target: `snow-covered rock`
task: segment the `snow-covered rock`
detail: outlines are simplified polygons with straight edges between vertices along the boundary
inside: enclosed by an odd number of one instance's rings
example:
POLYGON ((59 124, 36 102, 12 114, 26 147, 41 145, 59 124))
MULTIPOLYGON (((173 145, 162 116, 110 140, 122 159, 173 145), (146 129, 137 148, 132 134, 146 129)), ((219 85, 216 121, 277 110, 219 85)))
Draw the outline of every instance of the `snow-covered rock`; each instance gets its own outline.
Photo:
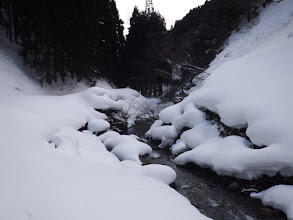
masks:
POLYGON ((109 150, 121 160, 132 160, 141 163, 139 156, 152 153, 152 148, 148 145, 144 143, 139 141, 135 138, 131 136, 127 135, 119 135, 106 140, 104 143, 107 149, 109 150))
MULTIPOLYGON (((69 219, 75 220, 84 219, 159 219, 209 219, 204 216, 186 199, 167 185, 176 179, 173 169, 163 166, 148 166, 142 167, 135 162, 129 162, 134 166, 141 167, 141 175, 132 175, 113 154, 119 155, 123 159, 130 159, 126 156, 131 155, 133 160, 138 161, 138 155, 144 153, 151 153, 151 148, 129 135, 127 141, 121 140, 123 136, 113 132, 109 132, 97 137, 89 131, 77 131, 89 121, 96 122, 103 119, 94 111, 95 105, 84 98, 84 93, 74 95, 60 96, 0 96, 0 132, 1 136, 0 155, 0 171, 1 175, 0 188, 0 219, 54 219, 58 220, 69 219), (114 154, 107 151, 103 141, 113 148, 114 154)), ((95 90, 88 90, 87 94, 95 90)))
POLYGON ((219 135, 219 133, 217 129, 217 126, 211 124, 205 121, 197 125, 193 128, 182 133, 180 140, 185 142, 188 147, 192 149, 196 148, 197 146, 214 137, 218 137, 219 135))
POLYGON ((104 131, 105 131, 110 128, 110 123, 104 120, 100 119, 94 119, 90 121, 89 120, 88 126, 88 130, 93 132, 98 133, 104 131))
POLYGON ((183 152, 188 149, 189 149, 184 141, 180 140, 177 140, 175 144, 172 145, 170 149, 172 150, 172 154, 174 155, 178 155, 178 154, 183 152))
MULTIPOLYGON (((228 40, 223 50, 214 60, 209 67, 200 77, 207 77, 201 84, 202 80, 194 79, 194 83, 200 83, 189 91, 189 95, 181 102, 167 108, 159 114, 161 123, 157 123, 147 132, 147 136, 158 139, 158 135, 155 131, 164 130, 167 135, 169 129, 176 128, 179 134, 184 126, 191 129, 182 133, 180 137, 172 147, 173 154, 180 154, 175 159, 175 163, 182 164, 192 162, 203 167, 208 167, 221 175, 228 175, 246 179, 255 179, 264 175, 273 176, 279 173, 284 176, 293 176, 293 118, 290 113, 293 108, 293 76, 292 72, 293 68, 293 0, 284 0, 277 3, 273 3, 261 11, 260 15, 250 23, 241 27, 240 31, 235 31, 228 40), (217 126, 205 120, 204 113, 199 110, 207 109, 219 115, 222 122, 227 126, 238 128, 247 127, 246 134, 250 141, 238 136, 220 137, 217 126), (260 149, 251 148, 252 144, 264 147, 260 149)), ((252 194, 252 197, 261 199, 264 204, 283 210, 287 215, 289 219, 293 219, 292 187, 282 185, 273 187, 260 193, 252 194)), ((168 142, 174 142, 177 138, 171 137, 168 142)), ((164 131, 159 136, 164 138, 164 131)))
POLYGON ((133 161, 125 160, 121 162, 121 163, 124 169, 125 169, 129 172, 134 175, 141 176, 146 176, 151 177, 157 180, 169 185, 175 181, 176 179, 176 175, 175 171, 171 168, 167 166, 158 164, 153 164, 145 165, 143 166, 133 161))
POLYGON ((266 206, 270 206, 281 210, 285 213, 286 213, 288 220, 293 220, 293 186, 285 185, 277 185, 259 193, 251 193, 251 197, 254 198, 262 200, 263 204, 266 206))

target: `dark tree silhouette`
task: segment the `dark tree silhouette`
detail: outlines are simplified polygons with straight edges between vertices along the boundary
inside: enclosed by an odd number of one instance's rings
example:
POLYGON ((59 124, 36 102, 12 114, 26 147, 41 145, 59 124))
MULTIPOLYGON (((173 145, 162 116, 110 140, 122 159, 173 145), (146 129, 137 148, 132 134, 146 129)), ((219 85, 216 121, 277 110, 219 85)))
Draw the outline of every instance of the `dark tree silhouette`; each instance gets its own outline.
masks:
POLYGON ((35 70, 41 80, 46 79, 48 83, 56 82, 59 76, 63 81, 69 75, 77 80, 84 78, 90 79, 101 76, 111 76, 115 65, 117 64, 121 49, 124 43, 123 28, 123 23, 119 18, 117 8, 114 0, 65 0, 61 1, 53 0, 0 0, 0 23, 6 27, 7 33, 7 37, 11 40, 21 45, 20 54, 26 64, 35 70))
POLYGON ((123 52, 124 57, 122 63, 124 70, 120 76, 127 79, 127 84, 147 95, 154 95, 157 93, 161 93, 163 78, 154 70, 163 68, 163 64, 154 53, 156 51, 152 49, 153 45, 153 42, 161 42, 166 34, 166 30, 164 18, 157 12, 150 10, 141 12, 135 7, 130 20, 130 26, 129 33, 126 40, 124 54, 123 52))

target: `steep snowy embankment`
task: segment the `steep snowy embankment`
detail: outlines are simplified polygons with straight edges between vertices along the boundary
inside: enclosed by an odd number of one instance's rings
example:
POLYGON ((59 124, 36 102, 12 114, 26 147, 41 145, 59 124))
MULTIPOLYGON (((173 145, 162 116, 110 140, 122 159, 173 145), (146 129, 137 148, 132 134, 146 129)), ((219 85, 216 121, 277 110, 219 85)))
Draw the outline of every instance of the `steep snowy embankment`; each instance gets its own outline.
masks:
POLYGON ((136 91, 129 89, 113 89, 107 86, 91 88, 80 93, 63 96, 51 96, 57 92, 50 89, 43 89, 27 77, 12 48, 8 45, 1 45, 0 56, 0 170, 1 177, 0 186, 0 219, 24 220, 22 219, 63 220, 100 219, 105 220, 122 219, 126 220, 147 219, 208 219, 192 206, 189 201, 167 185, 175 181, 176 175, 173 169, 162 165, 151 165, 141 166, 139 156, 152 153, 152 149, 132 136, 121 135, 113 131, 108 131, 110 126, 105 115, 96 109, 120 111, 129 116, 128 122, 132 123, 142 110, 151 109, 154 102, 143 97, 136 91), (106 132, 97 137, 100 132, 106 132))
MULTIPOLYGON (((228 44, 212 63, 207 71, 210 75, 201 86, 195 87, 189 95, 182 102, 163 110, 160 114, 160 120, 156 122, 146 135, 156 139, 162 140, 162 145, 167 146, 177 141, 172 147, 172 151, 177 154, 188 149, 188 151, 181 154, 175 159, 175 163, 182 164, 192 162, 204 167, 209 167, 221 175, 228 175, 246 179, 254 179, 265 175, 274 176, 279 172, 285 176, 293 176, 293 117, 291 117, 291 111, 293 107, 293 73, 293 0, 284 0, 277 4, 273 3, 263 11, 254 23, 247 25, 230 37, 228 44), (206 108, 218 114, 225 125, 232 127, 247 126, 246 134, 253 144, 266 147, 260 149, 253 149, 247 140, 238 136, 221 137, 216 125, 212 125, 206 121, 205 116, 198 108, 202 109, 206 108), (190 129, 182 133, 180 139, 176 140, 184 127, 190 129)), ((293 193, 283 194, 277 194, 278 188, 283 192, 283 188, 279 187, 274 189, 274 193, 268 192, 272 201, 268 202, 267 197, 262 194, 257 198, 263 198, 265 203, 282 208, 288 216, 292 216, 293 199, 287 196, 293 193), (285 201, 291 201, 285 205, 279 205, 285 201), (287 198, 279 199, 278 196, 287 198)), ((288 192, 293 189, 287 187, 288 192)))
POLYGON ((21 58, 17 56, 17 46, 13 45, 9 41, 5 36, 4 30, 1 27, 0 32, 0 90, 0 95, 11 95, 34 94, 45 94, 44 90, 24 73, 29 70, 22 66, 21 58))

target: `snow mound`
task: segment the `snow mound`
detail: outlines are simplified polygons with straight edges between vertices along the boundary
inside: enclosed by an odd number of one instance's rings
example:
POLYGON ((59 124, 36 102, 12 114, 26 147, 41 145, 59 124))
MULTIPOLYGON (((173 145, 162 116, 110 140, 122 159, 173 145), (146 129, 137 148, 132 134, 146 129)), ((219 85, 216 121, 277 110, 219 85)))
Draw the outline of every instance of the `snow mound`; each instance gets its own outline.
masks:
POLYGON ((169 185, 175 181, 176 179, 176 175, 175 171, 171 168, 167 166, 158 164, 154 164, 146 165, 143 166, 133 161, 124 160, 121 163, 124 169, 125 169, 130 173, 137 176, 147 176, 155 179, 169 185))
POLYGON ((104 142, 108 139, 118 136, 119 136, 121 135, 117 132, 113 131, 108 131, 102 134, 97 137, 99 141, 100 140, 102 142, 104 142))
POLYGON ((177 140, 175 144, 172 145, 170 149, 172 150, 172 154, 175 155, 177 155, 183 152, 188 149, 189 149, 184 141, 178 140, 177 140))
POLYGON ((135 124, 136 119, 146 119, 151 117, 157 114, 157 110, 156 103, 159 101, 156 99, 148 99, 141 95, 136 91, 132 89, 124 88, 126 89, 120 89, 106 88, 94 87, 87 90, 83 93, 83 97, 88 103, 96 109, 107 110, 109 109, 114 110, 120 110, 115 117, 120 119, 126 121, 129 127, 135 124))
POLYGON ((277 185, 259 193, 251 193, 251 197, 254 198, 262 200, 263 204, 266 206, 271 206, 277 209, 279 209, 286 213, 288 220, 293 220, 293 186, 285 185, 277 185))
POLYGON ((100 88, 96 87, 88 89, 84 93, 84 98, 93 108, 98 109, 105 110, 109 109, 118 110, 122 110, 123 108, 123 100, 117 100, 117 96, 113 93, 112 93, 107 89, 100 88))
POLYGON ((151 135, 154 140, 160 140, 161 142, 161 147, 169 146, 173 144, 175 140, 178 135, 178 133, 175 127, 173 126, 169 126, 165 125, 167 126, 161 126, 157 128, 152 131, 151 130, 151 135))
POLYGON ((107 149, 109 150, 121 160, 132 160, 137 162, 141 164, 139 157, 140 156, 147 154, 151 154, 152 152, 152 148, 148 145, 144 143, 139 141, 135 138, 131 136, 127 135, 119 135, 105 140, 104 143, 107 149))
POLYGON ((209 124, 209 123, 205 121, 200 123, 193 128, 182 133, 181 137, 180 135, 180 140, 186 143, 187 146, 192 149, 196 148, 199 145, 212 138, 220 136, 216 126, 214 125, 209 124))
MULTIPOLYGON (((277 157, 281 156, 277 149, 266 148, 255 150, 250 147, 250 143, 244 138, 237 136, 229 136, 225 138, 214 138, 207 141, 190 151, 184 153, 175 158, 175 162, 180 165, 190 162, 195 163, 203 167, 209 167, 219 174, 233 176, 244 179, 252 179, 256 176, 260 176, 264 174, 271 176, 276 175, 278 171, 288 167, 289 160, 283 161, 277 157), (251 162, 253 161, 258 161, 255 163, 251 162)), ((289 165, 293 165, 291 161, 289 165)))
POLYGON ((88 124, 88 130, 94 132, 94 133, 98 133, 104 131, 105 131, 110 128, 110 123, 104 120, 100 119, 95 119, 91 120, 88 124))
MULTIPOLYGON (((141 171, 139 175, 132 175, 118 159, 115 155, 108 151, 103 143, 107 141, 107 145, 118 151, 117 155, 127 159, 128 154, 132 156, 134 160, 139 162, 138 155, 145 153, 151 153, 151 148, 130 136, 124 136, 112 131, 107 132, 97 137, 91 132, 100 130, 100 125, 104 123, 105 115, 95 111, 96 104, 94 98, 100 90, 106 95, 107 92, 94 88, 78 94, 63 96, 29 96, 25 95, 13 96, 0 96, 0 132, 1 136, 0 155, 1 190, 0 203, 0 219, 27 219, 31 218, 47 220, 52 219, 60 220, 67 219, 77 220, 82 219, 102 219, 107 220, 118 219, 177 219, 182 218, 187 220, 200 219, 209 219, 201 214, 189 201, 167 185, 176 179, 176 175, 172 169, 164 166, 142 166, 136 162, 127 162, 141 171), (91 131, 77 131, 87 123, 91 126, 91 131), (89 100, 89 96, 94 99, 89 100)), ((117 103, 112 93, 108 94, 109 99, 99 99, 110 108, 115 108, 117 103), (113 105, 109 105, 110 98, 113 105)))

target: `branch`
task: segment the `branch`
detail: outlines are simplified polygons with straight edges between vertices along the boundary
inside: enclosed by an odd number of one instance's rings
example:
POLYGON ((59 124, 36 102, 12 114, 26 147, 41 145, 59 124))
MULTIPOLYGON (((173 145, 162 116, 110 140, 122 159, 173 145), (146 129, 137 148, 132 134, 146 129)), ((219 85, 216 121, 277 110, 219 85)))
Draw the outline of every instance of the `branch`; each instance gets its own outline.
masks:
POLYGON ((194 65, 186 64, 185 63, 182 67, 182 68, 187 69, 197 70, 200 71, 204 71, 207 69, 199 67, 194 65))
POLYGON ((172 78, 174 76, 172 74, 163 70, 157 69, 150 69, 150 70, 159 72, 169 76, 172 78))

